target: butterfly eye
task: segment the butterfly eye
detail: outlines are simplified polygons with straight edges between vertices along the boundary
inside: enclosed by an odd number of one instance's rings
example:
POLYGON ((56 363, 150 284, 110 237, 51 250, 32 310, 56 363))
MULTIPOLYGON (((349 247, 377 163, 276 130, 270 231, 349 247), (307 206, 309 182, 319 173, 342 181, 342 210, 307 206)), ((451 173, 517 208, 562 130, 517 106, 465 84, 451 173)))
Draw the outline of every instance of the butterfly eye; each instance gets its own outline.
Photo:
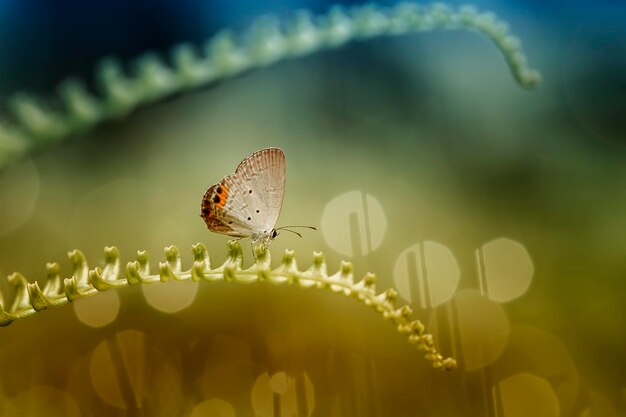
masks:
POLYGON ((279 233, 275 230, 272 231, 272 236, 271 236, 273 240, 278 234, 279 233))

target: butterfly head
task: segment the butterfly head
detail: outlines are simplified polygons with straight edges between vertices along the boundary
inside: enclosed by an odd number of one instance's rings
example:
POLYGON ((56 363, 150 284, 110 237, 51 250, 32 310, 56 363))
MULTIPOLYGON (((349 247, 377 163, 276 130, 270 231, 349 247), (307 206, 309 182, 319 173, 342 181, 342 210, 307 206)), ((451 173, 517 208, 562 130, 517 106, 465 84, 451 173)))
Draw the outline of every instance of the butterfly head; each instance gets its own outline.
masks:
POLYGON ((282 226, 284 227, 274 228, 269 231, 269 232, 264 230, 260 232, 255 233, 250 236, 252 241, 253 246, 261 244, 268 248, 271 241, 276 238, 280 234, 278 230, 284 230, 295 234, 302 238, 301 234, 289 228, 306 228, 314 230, 317 230, 317 228, 312 226, 282 226))

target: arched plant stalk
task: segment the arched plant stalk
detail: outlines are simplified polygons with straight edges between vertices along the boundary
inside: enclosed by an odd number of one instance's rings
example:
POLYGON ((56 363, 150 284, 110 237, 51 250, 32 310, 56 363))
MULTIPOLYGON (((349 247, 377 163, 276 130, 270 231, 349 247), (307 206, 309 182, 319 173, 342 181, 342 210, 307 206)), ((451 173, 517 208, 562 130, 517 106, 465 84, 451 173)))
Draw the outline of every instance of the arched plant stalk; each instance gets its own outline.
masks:
POLYGON ((175 281, 251 283, 264 282, 274 284, 293 285, 301 288, 318 289, 351 297, 371 307, 385 319, 391 321, 396 327, 397 331, 407 337, 409 343, 413 344, 435 368, 449 370, 457 366, 453 358, 444 358, 436 349, 432 335, 427 333, 422 322, 413 318, 413 312, 408 305, 396 306, 397 292, 393 287, 377 294, 375 274, 368 273, 360 281, 354 282, 352 263, 342 262, 338 271, 332 275, 328 273, 323 255, 319 252, 313 253, 313 264, 303 271, 298 268, 293 251, 286 250, 277 269, 270 266, 270 251, 256 248, 256 261, 250 268, 242 269, 243 253, 238 241, 229 241, 226 261, 213 269, 205 245, 198 243, 191 248, 194 258, 192 267, 183 271, 179 249, 174 246, 165 248, 165 261, 158 263, 158 274, 151 273, 148 254, 144 251, 138 251, 136 260, 128 263, 124 269, 121 264, 117 247, 105 247, 105 266, 90 269, 83 253, 76 249, 68 253, 74 270, 70 277, 62 278, 59 263, 47 263, 47 279, 42 289, 38 282, 29 283, 21 273, 13 273, 7 278, 15 288, 15 298, 5 310, 0 292, 0 325, 6 326, 17 320, 24 319, 50 307, 62 306, 79 298, 89 297, 110 289, 175 281))
POLYGON ((187 44, 174 47, 167 60, 154 53, 143 56, 130 63, 131 72, 126 73, 120 63, 112 59, 104 59, 95 75, 101 89, 97 95, 90 92, 81 80, 69 79, 60 84, 55 102, 60 102, 60 106, 51 106, 44 99, 25 93, 18 93, 10 100, 9 107, 14 117, 14 122, 0 121, 0 170, 11 161, 54 145, 74 135, 92 128, 100 123, 126 115, 140 106, 149 104, 176 93, 198 88, 227 79, 247 71, 262 68, 280 61, 340 47, 348 42, 386 36, 394 36, 443 29, 467 29, 481 33, 491 40, 503 55, 514 77, 521 86, 532 89, 540 80, 540 73, 528 67, 518 39, 509 34, 507 24, 490 12, 479 12, 471 6, 456 8, 439 3, 428 6, 405 2, 388 9, 374 4, 349 8, 334 5, 326 15, 312 16, 308 11, 298 11, 291 20, 281 24, 275 16, 262 16, 254 20, 249 29, 237 36, 227 29, 209 40, 202 49, 187 44))

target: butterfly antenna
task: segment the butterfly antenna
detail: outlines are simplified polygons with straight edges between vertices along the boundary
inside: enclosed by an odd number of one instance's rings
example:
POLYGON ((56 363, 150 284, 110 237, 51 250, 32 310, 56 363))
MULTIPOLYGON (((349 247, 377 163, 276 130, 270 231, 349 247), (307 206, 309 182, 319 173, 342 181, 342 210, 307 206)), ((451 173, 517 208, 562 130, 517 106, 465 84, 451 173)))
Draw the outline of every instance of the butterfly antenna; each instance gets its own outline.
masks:
MULTIPOLYGON (((283 230, 288 231, 297 235, 301 238, 302 238, 302 235, 299 233, 295 231, 291 230, 287 228, 281 228, 281 230, 283 230)), ((276 230, 278 230, 277 228, 276 230)))
POLYGON ((280 230, 290 228, 306 228, 314 230, 317 230, 317 228, 313 226, 299 225, 294 225, 290 226, 284 226, 274 229, 276 230, 280 230))
POLYGON ((302 235, 295 231, 289 229, 292 228, 306 228, 314 230, 317 230, 317 228, 313 226, 295 225, 291 226, 283 226, 275 229, 276 231, 281 230, 285 230, 295 234, 302 238, 302 235))

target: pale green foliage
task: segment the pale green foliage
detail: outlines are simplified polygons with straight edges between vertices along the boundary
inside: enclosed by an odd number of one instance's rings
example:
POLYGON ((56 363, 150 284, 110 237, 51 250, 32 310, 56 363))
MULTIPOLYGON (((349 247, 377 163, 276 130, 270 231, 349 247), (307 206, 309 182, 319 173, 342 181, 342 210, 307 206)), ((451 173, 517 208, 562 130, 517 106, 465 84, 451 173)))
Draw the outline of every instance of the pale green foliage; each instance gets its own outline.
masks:
POLYGON ((9 104, 17 123, 0 122, 0 169, 12 160, 53 144, 105 121, 127 114, 142 105, 154 102, 171 94, 208 85, 249 70, 265 67, 278 61, 338 47, 350 41, 442 29, 468 29, 480 32, 487 36, 502 53, 517 81, 524 87, 533 87, 541 80, 538 72, 528 68, 518 39, 510 35, 507 25, 490 12, 482 13, 467 5, 458 9, 442 4, 422 6, 412 3, 401 3, 392 8, 384 8, 373 4, 346 9, 335 5, 326 15, 312 16, 306 11, 297 11, 291 21, 282 24, 273 16, 258 17, 242 36, 234 36, 231 31, 223 31, 208 41, 201 52, 189 45, 174 46, 171 53, 172 67, 156 54, 148 54, 131 63, 132 73, 126 74, 119 62, 111 59, 104 60, 96 74, 101 90, 100 97, 89 92, 81 81, 72 79, 64 81, 59 88, 59 96, 62 106, 54 109, 39 98, 22 93, 16 94, 9 104))
POLYGON ((200 242, 192 247, 194 261, 191 269, 183 270, 180 253, 176 246, 165 247, 165 261, 159 263, 158 274, 151 274, 148 254, 144 251, 138 251, 136 261, 129 262, 123 270, 120 261, 119 252, 116 247, 106 247, 104 267, 90 269, 83 254, 78 249, 67 253, 74 268, 69 278, 62 278, 59 265, 55 263, 47 263, 48 276, 42 291, 38 282, 29 283, 22 274, 14 273, 7 278, 15 288, 15 298, 5 311, 0 293, 0 325, 6 326, 17 320, 26 318, 49 307, 63 305, 76 299, 90 296, 114 288, 171 281, 252 283, 261 282, 294 285, 302 288, 319 289, 352 297, 377 311, 380 315, 394 324, 399 332, 407 337, 408 341, 424 353, 426 358, 435 368, 452 369, 457 365, 453 358, 444 358, 435 348, 432 335, 426 333, 424 325, 419 321, 412 318, 412 309, 407 305, 400 307, 396 306, 397 291, 392 288, 377 294, 375 275, 367 273, 358 283, 354 281, 352 263, 342 262, 339 271, 329 276, 323 255, 318 252, 314 253, 312 266, 302 271, 298 268, 293 251, 286 250, 278 268, 272 269, 270 265, 270 251, 256 248, 256 261, 250 268, 242 269, 243 253, 238 241, 233 240, 228 243, 228 252, 225 262, 213 269, 206 248, 200 242))

